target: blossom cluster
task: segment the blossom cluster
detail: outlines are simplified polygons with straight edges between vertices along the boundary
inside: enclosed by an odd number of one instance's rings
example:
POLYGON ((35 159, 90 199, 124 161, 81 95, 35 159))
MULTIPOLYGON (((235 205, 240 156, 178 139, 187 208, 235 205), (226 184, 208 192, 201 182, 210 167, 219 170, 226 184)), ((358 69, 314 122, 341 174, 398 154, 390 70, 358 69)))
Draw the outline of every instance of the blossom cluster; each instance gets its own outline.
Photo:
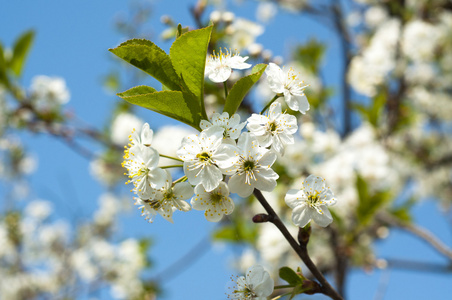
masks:
MULTIPOLYGON (((172 174, 167 169, 175 165, 159 166, 160 153, 152 146, 153 132, 146 122, 139 133, 135 129, 129 137, 130 143, 126 146, 123 165, 127 170, 128 182, 133 184, 132 190, 136 195, 136 204, 140 205, 143 214, 151 223, 157 214, 173 223, 172 213, 177 210, 186 212, 192 209, 205 211, 205 216, 208 221, 217 222, 224 216, 232 213, 235 206, 229 193, 234 193, 241 197, 249 197, 255 189, 270 192, 276 187, 279 176, 272 168, 277 158, 283 156, 287 145, 295 144, 293 135, 298 131, 297 118, 283 109, 283 103, 274 100, 283 97, 288 107, 304 114, 310 107, 304 92, 305 84, 291 68, 286 73, 274 63, 270 63, 266 69, 268 87, 276 94, 260 114, 253 113, 245 122, 241 122, 241 117, 237 113, 230 116, 228 112, 213 113, 210 120, 202 120, 199 125, 201 132, 184 137, 174 159, 181 162, 184 174, 182 178, 173 181, 172 174), (190 199, 191 207, 186 201, 190 199)), ((307 179, 306 184, 298 193, 290 191, 286 199, 288 205, 293 209, 293 220, 296 225, 304 227, 311 219, 325 227, 333 221, 326 206, 336 203, 331 190, 323 184, 323 179, 312 176, 307 179)), ((224 82, 230 77, 233 69, 246 69, 252 65, 245 63, 247 58, 228 50, 207 58, 205 74, 215 83, 224 82)))

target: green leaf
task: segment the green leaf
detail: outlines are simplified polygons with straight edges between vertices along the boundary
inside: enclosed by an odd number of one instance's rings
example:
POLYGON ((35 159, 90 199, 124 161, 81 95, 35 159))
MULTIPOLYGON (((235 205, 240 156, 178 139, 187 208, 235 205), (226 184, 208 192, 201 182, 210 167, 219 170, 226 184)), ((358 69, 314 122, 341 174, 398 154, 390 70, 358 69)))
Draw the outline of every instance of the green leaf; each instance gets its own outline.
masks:
POLYGON ((12 57, 9 63, 9 67, 18 78, 20 76, 27 56, 29 52, 33 42, 35 33, 32 29, 22 34, 16 41, 13 48, 13 52, 12 57))
POLYGON ((181 81, 174 69, 170 57, 160 48, 150 41, 143 39, 132 39, 120 44, 118 47, 108 50, 127 62, 149 74, 166 86, 172 90, 181 91, 181 81))
POLYGON ((3 47, 1 43, 0 44, 0 85, 2 82, 5 86, 9 86, 9 82, 6 73, 6 63, 4 55, 3 47))
POLYGON ((357 217, 359 222, 363 225, 369 224, 376 212, 386 203, 391 199, 391 195, 390 191, 379 191, 371 195, 369 191, 368 185, 365 181, 361 176, 357 175, 357 180, 356 185, 358 192, 359 200, 357 208, 357 217))
MULTIPOLYGON (((190 31, 183 34, 176 39, 170 49, 170 57, 176 72, 182 79, 199 102, 200 106, 204 108, 203 98, 204 92, 204 73, 208 46, 212 29, 212 25, 206 28, 190 31)), ((205 112, 203 108, 203 114, 207 120, 205 112)))
POLYGON ((258 64, 252 69, 252 73, 248 76, 244 77, 237 81, 229 92, 226 101, 225 106, 223 111, 228 113, 231 116, 236 112, 241 103, 248 92, 253 86, 260 78, 265 70, 267 65, 263 64, 258 64))
POLYGON ((314 74, 317 74, 326 49, 326 45, 320 42, 313 38, 305 44, 296 48, 294 52, 294 59, 298 61, 306 68, 314 74))
POLYGON ((157 92, 154 88, 146 86, 137 86, 117 95, 123 99, 133 104, 138 105, 164 115, 187 124, 199 130, 199 124, 201 120, 201 113, 199 105, 192 97, 190 94, 185 93, 178 91, 165 91, 157 92))
POLYGON ((288 267, 283 267, 279 269, 279 277, 287 282, 291 285, 295 286, 300 285, 303 283, 303 280, 295 271, 288 267))

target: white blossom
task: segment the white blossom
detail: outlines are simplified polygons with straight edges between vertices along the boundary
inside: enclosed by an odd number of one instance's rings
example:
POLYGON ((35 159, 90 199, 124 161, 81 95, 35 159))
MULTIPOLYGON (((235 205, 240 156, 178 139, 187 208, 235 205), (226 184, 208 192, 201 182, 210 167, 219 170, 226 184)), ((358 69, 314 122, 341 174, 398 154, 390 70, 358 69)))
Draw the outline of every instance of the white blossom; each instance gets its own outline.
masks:
POLYGON ((240 115, 235 114, 229 118, 229 114, 226 112, 221 113, 223 114, 214 113, 210 122, 206 120, 202 120, 200 123, 200 127, 204 130, 212 126, 218 126, 224 129, 223 136, 224 140, 222 141, 228 143, 235 144, 234 140, 236 140, 240 135, 242 130, 247 122, 240 123, 240 115))
POLYGON ((229 190, 227 184, 223 182, 220 182, 219 186, 213 190, 209 192, 206 191, 202 184, 198 184, 195 188, 195 196, 191 200, 191 204, 194 210, 205 210, 205 216, 208 221, 213 222, 217 222, 221 220, 224 215, 228 215, 232 213, 234 209, 234 203, 229 196, 229 190))
POLYGON ((141 119, 132 114, 128 112, 122 112, 117 115, 114 119, 111 125, 111 130, 110 135, 111 141, 117 145, 124 145, 130 142, 130 132, 134 132, 136 128, 141 128, 143 123, 141 119))
POLYGON ((274 282, 267 271, 260 265, 256 265, 249 268, 244 276, 238 277, 236 281, 237 285, 232 294, 228 295, 228 299, 245 300, 251 299, 256 300, 267 300, 267 297, 271 295, 274 289, 274 282))
POLYGON ((248 133, 243 133, 238 141, 238 157, 234 167, 227 171, 226 174, 231 175, 231 177, 228 183, 231 192, 236 193, 242 197, 247 197, 253 193, 254 188, 264 191, 272 191, 276 186, 276 179, 279 178, 278 174, 271 169, 271 168, 277 157, 276 153, 263 147, 260 147, 256 137, 251 135, 248 133))
POLYGON ((232 69, 248 69, 252 65, 244 62, 249 58, 247 57, 241 57, 238 53, 234 53, 226 48, 225 54, 220 48, 220 52, 217 54, 210 55, 207 60, 205 70, 205 75, 209 77, 210 80, 217 83, 226 81, 230 77, 232 73, 232 69))
POLYGON ((185 201, 193 196, 193 187, 187 182, 179 182, 173 185, 172 178, 170 172, 166 170, 166 181, 163 187, 157 191, 154 199, 148 200, 141 199, 141 201, 137 204, 144 204, 141 208, 144 214, 151 223, 157 212, 167 220, 173 223, 172 215, 175 210, 180 210, 185 212, 191 210, 190 205, 185 201), (144 213, 144 209, 149 213, 144 213))
POLYGON ((155 190, 163 187, 166 177, 165 171, 158 167, 159 155, 157 151, 151 147, 146 147, 139 144, 125 150, 124 161, 121 165, 127 169, 129 179, 126 183, 132 182, 134 186, 134 190, 141 199, 153 199, 155 195, 155 190))
POLYGON ((31 88, 31 93, 36 106, 37 110, 46 112, 58 109, 60 105, 66 104, 70 98, 70 94, 66 86, 65 79, 58 77, 51 77, 43 75, 39 75, 32 78, 31 88))
POLYGON ((298 129, 296 117, 286 113, 282 113, 281 104, 275 101, 270 107, 268 115, 253 114, 248 119, 247 129, 255 136, 256 136, 259 143, 262 147, 267 147, 271 146, 271 149, 282 155, 284 154, 285 146, 294 143, 294 139, 293 135, 298 129))
POLYGON ((333 220, 332 216, 327 207, 336 203, 336 200, 330 188, 326 186, 323 178, 312 175, 310 175, 303 183, 302 189, 290 189, 286 195, 285 201, 288 206, 293 209, 292 216, 292 220, 294 224, 300 227, 305 227, 312 219, 320 226, 325 227, 329 225, 333 220))
POLYGON ((207 191, 211 191, 217 187, 223 179, 222 170, 229 168, 233 165, 235 156, 234 151, 235 147, 227 144, 222 144, 224 129, 217 126, 213 126, 202 131, 199 135, 191 135, 183 139, 181 146, 177 152, 179 158, 184 161, 184 172, 191 184, 194 185, 203 184, 207 191))
POLYGON ((309 110, 310 106, 308 101, 304 93, 304 89, 307 87, 302 80, 300 80, 294 70, 291 68, 285 73, 280 67, 273 63, 270 63, 264 72, 267 74, 267 81, 271 90, 278 94, 283 94, 286 102, 290 109, 304 113, 309 110))

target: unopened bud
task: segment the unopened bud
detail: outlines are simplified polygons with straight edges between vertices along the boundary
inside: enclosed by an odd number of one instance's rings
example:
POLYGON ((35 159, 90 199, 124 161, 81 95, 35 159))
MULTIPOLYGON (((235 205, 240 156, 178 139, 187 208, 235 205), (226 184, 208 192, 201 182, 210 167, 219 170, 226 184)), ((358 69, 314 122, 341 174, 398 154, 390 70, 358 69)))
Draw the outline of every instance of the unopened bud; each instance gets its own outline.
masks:
POLYGON ((271 220, 271 216, 270 216, 266 214, 259 214, 255 215, 252 219, 254 223, 262 223, 269 222, 271 220))

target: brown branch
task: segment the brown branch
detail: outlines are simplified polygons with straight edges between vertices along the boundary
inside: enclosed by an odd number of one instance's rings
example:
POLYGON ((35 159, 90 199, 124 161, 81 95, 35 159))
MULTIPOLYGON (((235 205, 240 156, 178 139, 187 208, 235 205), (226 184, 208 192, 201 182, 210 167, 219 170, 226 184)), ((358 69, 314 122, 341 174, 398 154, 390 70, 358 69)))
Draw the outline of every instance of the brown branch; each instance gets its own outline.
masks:
POLYGON ((444 273, 452 273, 452 263, 446 264, 435 263, 427 262, 415 261, 403 259, 385 259, 387 264, 387 268, 394 268, 406 270, 417 271, 421 272, 444 273))
POLYGON ((275 225, 278 228, 290 245, 301 259, 313 275, 319 282, 321 285, 321 290, 323 294, 329 296, 333 299, 343 299, 341 295, 332 287, 310 258, 307 249, 307 242, 301 244, 297 243, 284 224, 276 213, 266 200, 262 193, 258 189, 254 189, 254 194, 255 196, 270 216, 269 221, 275 225))
POLYGON ((399 220, 391 215, 386 213, 384 214, 382 213, 377 216, 380 220, 393 226, 398 227, 407 231, 422 239, 440 253, 447 257, 448 259, 452 261, 452 250, 449 248, 441 241, 430 232, 424 229, 413 224, 404 222, 399 220))

